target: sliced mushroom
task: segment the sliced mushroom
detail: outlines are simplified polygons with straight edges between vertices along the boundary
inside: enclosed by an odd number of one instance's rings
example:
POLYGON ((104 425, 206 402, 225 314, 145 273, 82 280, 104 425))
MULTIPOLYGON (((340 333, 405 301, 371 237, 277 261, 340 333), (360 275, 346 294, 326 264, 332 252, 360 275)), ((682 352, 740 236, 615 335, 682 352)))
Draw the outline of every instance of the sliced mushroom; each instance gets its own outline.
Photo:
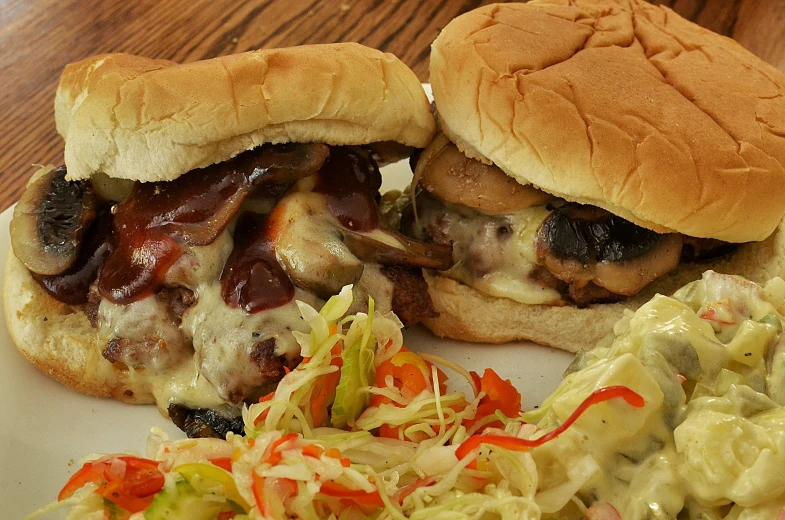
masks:
POLYGON ((66 167, 61 167, 56 169, 40 171, 30 182, 15 209, 10 228, 12 245, 14 252, 30 271, 42 275, 57 275, 68 269, 77 259, 85 232, 96 216, 96 199, 89 184, 82 181, 65 181, 66 167))
POLYGON ((223 410, 203 408, 192 409, 182 405, 171 403, 167 410, 172 422, 190 438, 216 438, 225 439, 229 431, 242 436, 244 429, 243 417, 237 413, 233 414, 228 410, 223 410))
POLYGON ((288 196, 281 201, 270 216, 275 253, 281 265, 297 286, 310 290, 324 298, 338 293, 343 286, 356 283, 363 273, 364 265, 351 251, 343 241, 341 232, 337 228, 337 223, 328 211, 323 195, 315 193, 299 192, 288 196))
POLYGON ((242 154, 231 160, 190 172, 173 181, 138 185, 125 209, 132 212, 135 219, 144 219, 147 227, 156 227, 168 235, 175 236, 192 245, 205 245, 211 243, 237 213, 246 198, 253 192, 257 198, 278 197, 299 179, 312 175, 320 169, 329 155, 329 148, 322 144, 289 143, 278 145, 266 145, 242 154))
POLYGON ((357 283, 363 272, 364 262, 436 269, 449 269, 453 264, 451 245, 421 242, 381 228, 361 233, 344 228, 328 210, 324 195, 312 192, 297 192, 289 195, 281 201, 270 216, 271 234, 277 259, 298 287, 314 291, 318 296, 325 297, 336 294, 344 285, 357 283))
MULTIPOLYGON (((679 264, 682 242, 679 234, 659 234, 641 227, 599 208, 570 203, 556 209, 546 218, 539 230, 536 240, 537 261, 559 279, 580 289, 590 282, 613 293, 627 296, 634 295, 654 280, 675 268, 679 264)), ((599 295, 602 300, 607 299, 607 295, 601 295, 602 291, 593 290, 588 293, 582 291, 580 300, 585 304, 585 294, 599 295)))
POLYGON ((72 305, 87 304, 89 300, 90 288, 95 280, 102 265, 113 249, 113 244, 111 235, 112 223, 111 213, 105 212, 90 227, 86 235, 77 259, 71 266, 62 273, 55 275, 42 275, 31 273, 34 279, 53 297, 61 302, 72 305))
POLYGON ((426 191, 445 201, 474 208, 486 213, 495 215, 514 213, 533 206, 546 204, 554 197, 531 186, 518 183, 495 165, 487 165, 481 162, 467 157, 445 135, 439 134, 418 159, 415 174, 415 178, 426 191))
POLYGON ((396 232, 380 229, 367 233, 360 233, 348 230, 343 230, 344 240, 350 251, 362 260, 390 266, 395 265, 441 270, 446 270, 453 266, 452 246, 447 244, 427 243, 410 238, 396 232))

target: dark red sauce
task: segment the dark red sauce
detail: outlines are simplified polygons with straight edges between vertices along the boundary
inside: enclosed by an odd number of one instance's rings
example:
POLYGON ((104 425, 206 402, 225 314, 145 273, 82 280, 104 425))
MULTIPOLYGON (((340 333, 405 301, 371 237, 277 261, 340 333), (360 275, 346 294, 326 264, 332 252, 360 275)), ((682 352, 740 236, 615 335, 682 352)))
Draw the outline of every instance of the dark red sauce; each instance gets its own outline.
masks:
POLYGON ((294 298, 294 285, 276 259, 272 238, 271 219, 248 213, 241 216, 236 229, 234 248, 224 267, 220 277, 223 300, 231 307, 240 308, 248 313, 254 313, 282 306, 294 298))
POLYGON ((376 199, 381 183, 381 176, 377 164, 370 155, 362 150, 343 147, 332 147, 330 151, 330 155, 319 173, 319 181, 314 191, 326 194, 328 209, 342 225, 355 231, 371 231, 379 226, 379 215, 376 199))
POLYGON ((106 213, 97 218, 85 234, 85 238, 76 261, 69 269, 59 275, 47 276, 40 275, 30 272, 33 277, 52 297, 66 304, 75 305, 86 304, 88 300, 89 288, 96 278, 100 268, 113 249, 111 232, 112 228, 112 214, 106 213))
POLYGON ((242 154, 231 160, 187 173, 173 181, 136 184, 131 194, 114 208, 115 251, 108 257, 100 275, 99 288, 101 296, 115 303, 129 303, 155 293, 162 285, 167 270, 183 253, 180 242, 192 245, 204 245, 212 243, 234 216, 249 193, 256 187, 291 183, 302 177, 315 173, 323 163, 328 153, 325 145, 267 145, 242 154))

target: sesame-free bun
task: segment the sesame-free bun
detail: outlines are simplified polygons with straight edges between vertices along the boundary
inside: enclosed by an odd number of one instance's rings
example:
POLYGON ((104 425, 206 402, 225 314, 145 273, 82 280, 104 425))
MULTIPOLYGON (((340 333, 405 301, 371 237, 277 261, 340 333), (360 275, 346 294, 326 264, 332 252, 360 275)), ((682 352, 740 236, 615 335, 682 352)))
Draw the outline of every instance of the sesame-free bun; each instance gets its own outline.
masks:
POLYGON ((496 4, 477 9, 452 20, 434 42, 431 55, 431 84, 443 131, 468 155, 490 161, 524 185, 529 183, 566 200, 599 206, 648 229, 733 242, 761 241, 773 233, 785 211, 785 76, 734 42, 683 19, 669 9, 635 0, 537 0, 524 4, 496 4))
POLYGON ((54 102, 57 130, 65 140, 65 159, 69 179, 85 179, 100 171, 115 178, 149 181, 171 180, 191 170, 220 162, 265 143, 318 142, 333 145, 350 145, 392 142, 411 147, 425 147, 433 136, 435 125, 427 99, 417 78, 397 57, 352 42, 255 51, 184 64, 123 54, 102 54, 65 67, 54 102))
POLYGON ((517 340, 528 340, 573 352, 594 347, 600 339, 612 332, 614 324, 622 317, 625 309, 634 311, 658 293, 669 295, 688 283, 701 278, 703 272, 710 269, 722 273, 738 275, 757 283, 762 284, 777 276, 785 276, 785 221, 764 241, 741 245, 733 254, 707 262, 681 264, 677 269, 657 279, 636 295, 618 303, 593 304, 583 309, 573 306, 527 305, 508 299, 489 296, 457 281, 426 271, 425 276, 438 318, 425 319, 424 324, 439 336, 481 343, 501 343, 517 340))

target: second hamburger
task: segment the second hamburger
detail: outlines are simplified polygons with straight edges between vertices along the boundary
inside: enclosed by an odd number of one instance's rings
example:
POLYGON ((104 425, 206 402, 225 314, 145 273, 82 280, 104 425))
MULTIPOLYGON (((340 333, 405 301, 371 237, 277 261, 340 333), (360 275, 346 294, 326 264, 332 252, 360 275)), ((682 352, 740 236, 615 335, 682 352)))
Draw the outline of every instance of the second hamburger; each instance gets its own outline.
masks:
POLYGON ((784 273, 785 241, 777 229, 785 212, 785 77, 732 41, 686 21, 668 9, 640 1, 580 0, 568 3, 547 1, 487 6, 458 17, 446 27, 431 47, 431 80, 441 133, 424 152, 416 165, 416 209, 404 217, 404 229, 413 236, 453 246, 455 267, 442 274, 426 273, 439 317, 425 320, 437 334, 470 341, 493 342, 527 339, 573 351, 591 346, 608 333, 625 308, 635 308, 658 292, 667 294, 709 269, 738 274, 759 282, 784 273))

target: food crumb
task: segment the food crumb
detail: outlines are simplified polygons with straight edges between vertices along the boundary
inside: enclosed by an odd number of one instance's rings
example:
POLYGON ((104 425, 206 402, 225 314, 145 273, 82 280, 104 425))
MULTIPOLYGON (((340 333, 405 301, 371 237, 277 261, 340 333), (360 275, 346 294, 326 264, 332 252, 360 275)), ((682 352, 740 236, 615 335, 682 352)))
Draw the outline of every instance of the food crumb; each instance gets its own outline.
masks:
POLYGON ((348 11, 351 7, 351 5, 347 3, 343 3, 340 5, 340 9, 343 13, 344 12, 348 11))

